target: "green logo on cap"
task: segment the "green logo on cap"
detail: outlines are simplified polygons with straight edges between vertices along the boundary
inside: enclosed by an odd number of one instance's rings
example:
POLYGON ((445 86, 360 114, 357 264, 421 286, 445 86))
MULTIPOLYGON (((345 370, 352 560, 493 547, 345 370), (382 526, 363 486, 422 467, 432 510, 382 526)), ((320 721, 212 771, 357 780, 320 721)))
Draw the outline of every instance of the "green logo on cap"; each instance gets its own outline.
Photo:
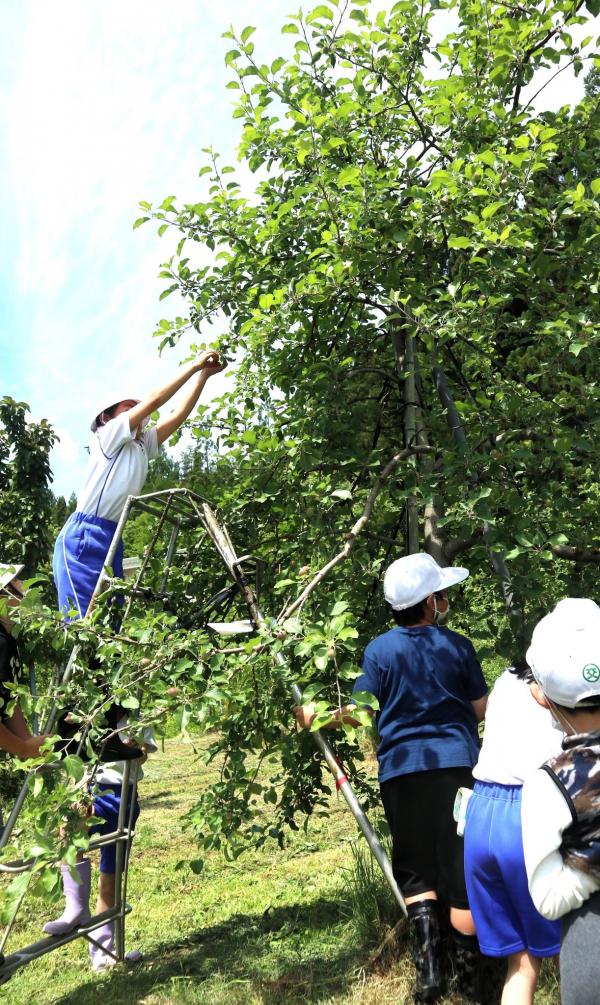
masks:
POLYGON ((582 675, 586 682, 591 683, 597 683, 600 679, 600 667, 594 664, 587 664, 582 671, 582 675))

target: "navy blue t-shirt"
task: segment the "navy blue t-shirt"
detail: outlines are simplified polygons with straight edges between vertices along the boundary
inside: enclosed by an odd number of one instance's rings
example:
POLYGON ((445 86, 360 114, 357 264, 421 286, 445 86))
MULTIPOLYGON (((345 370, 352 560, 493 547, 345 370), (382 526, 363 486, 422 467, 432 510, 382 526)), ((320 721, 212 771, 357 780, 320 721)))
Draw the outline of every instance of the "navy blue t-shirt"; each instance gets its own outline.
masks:
POLYGON ((373 640, 365 650, 362 667, 363 671, 354 684, 354 691, 367 691, 378 699, 380 707, 376 719, 380 740, 377 751, 380 783, 398 775, 435 769, 464 766, 473 767, 478 758, 479 746, 476 717, 471 703, 487 694, 487 687, 472 644, 468 639, 446 628, 435 626, 395 627, 373 640))

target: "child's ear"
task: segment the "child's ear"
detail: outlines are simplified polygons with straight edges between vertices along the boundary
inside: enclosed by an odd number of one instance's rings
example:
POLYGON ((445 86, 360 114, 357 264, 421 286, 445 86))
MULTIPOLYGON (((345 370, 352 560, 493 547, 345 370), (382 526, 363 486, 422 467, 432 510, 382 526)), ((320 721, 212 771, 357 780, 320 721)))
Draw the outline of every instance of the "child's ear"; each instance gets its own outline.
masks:
POLYGON ((534 681, 529 685, 531 693, 533 697, 539 705, 549 710, 550 706, 546 697, 539 686, 538 683, 534 681))

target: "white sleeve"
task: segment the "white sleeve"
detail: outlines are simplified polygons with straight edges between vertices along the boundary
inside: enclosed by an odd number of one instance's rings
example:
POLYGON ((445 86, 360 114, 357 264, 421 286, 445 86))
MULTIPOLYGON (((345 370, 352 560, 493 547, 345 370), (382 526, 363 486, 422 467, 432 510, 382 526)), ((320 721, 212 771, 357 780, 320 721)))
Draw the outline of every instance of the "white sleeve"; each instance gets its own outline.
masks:
POLYGON ((132 438, 136 431, 130 431, 129 416, 127 412, 124 412, 109 421, 104 426, 99 427, 97 431, 98 441, 102 452, 107 459, 111 458, 123 443, 132 438))
POLYGON ((145 727, 142 732, 142 740, 147 749, 148 753, 154 753, 158 751, 158 746, 156 742, 154 731, 151 727, 145 727))
POLYGON ((157 435, 157 430, 156 426, 153 426, 144 431, 143 436, 148 458, 150 460, 157 458, 160 452, 157 435))
POLYGON ((588 873, 565 864, 560 851, 563 832, 572 822, 571 810, 561 791, 546 771, 537 769, 524 783, 522 795, 522 824, 524 856, 531 897, 538 911, 549 920, 554 920, 579 907, 600 887, 600 881, 588 873))

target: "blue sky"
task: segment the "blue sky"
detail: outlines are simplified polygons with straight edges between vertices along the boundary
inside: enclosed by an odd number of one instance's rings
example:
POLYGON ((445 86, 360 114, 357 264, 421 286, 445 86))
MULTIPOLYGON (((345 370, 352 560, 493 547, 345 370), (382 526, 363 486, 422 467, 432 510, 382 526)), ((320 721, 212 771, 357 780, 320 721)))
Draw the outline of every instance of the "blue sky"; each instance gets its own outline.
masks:
MULTIPOLYGON (((180 0, 173 6, 158 0, 62 0, 51 4, 38 0, 3 3, 0 53, 0 392, 28 402, 35 418, 47 417, 61 436, 53 453, 54 491, 68 495, 81 482, 90 417, 105 389, 131 387, 131 395, 144 394, 170 375, 180 362, 176 351, 159 358, 152 335, 157 320, 175 313, 174 301, 157 302, 164 282, 157 279, 158 265, 170 254, 166 236, 160 241, 152 224, 133 231, 139 200, 159 201, 170 193, 191 202, 205 194, 205 180, 197 178, 204 147, 212 145, 234 164, 240 123, 230 117, 235 93, 224 88, 229 78, 222 59, 230 44, 220 36, 231 22, 240 30, 249 22, 258 28, 253 40, 264 61, 270 61, 288 49, 290 36, 281 36, 281 25, 295 5, 288 0, 218 0, 180 0)), ((582 83, 565 74, 536 103, 549 108, 579 97, 582 83)), ((208 384, 209 398, 223 389, 225 377, 208 384)), ((246 170, 241 180, 252 185, 246 170)))

